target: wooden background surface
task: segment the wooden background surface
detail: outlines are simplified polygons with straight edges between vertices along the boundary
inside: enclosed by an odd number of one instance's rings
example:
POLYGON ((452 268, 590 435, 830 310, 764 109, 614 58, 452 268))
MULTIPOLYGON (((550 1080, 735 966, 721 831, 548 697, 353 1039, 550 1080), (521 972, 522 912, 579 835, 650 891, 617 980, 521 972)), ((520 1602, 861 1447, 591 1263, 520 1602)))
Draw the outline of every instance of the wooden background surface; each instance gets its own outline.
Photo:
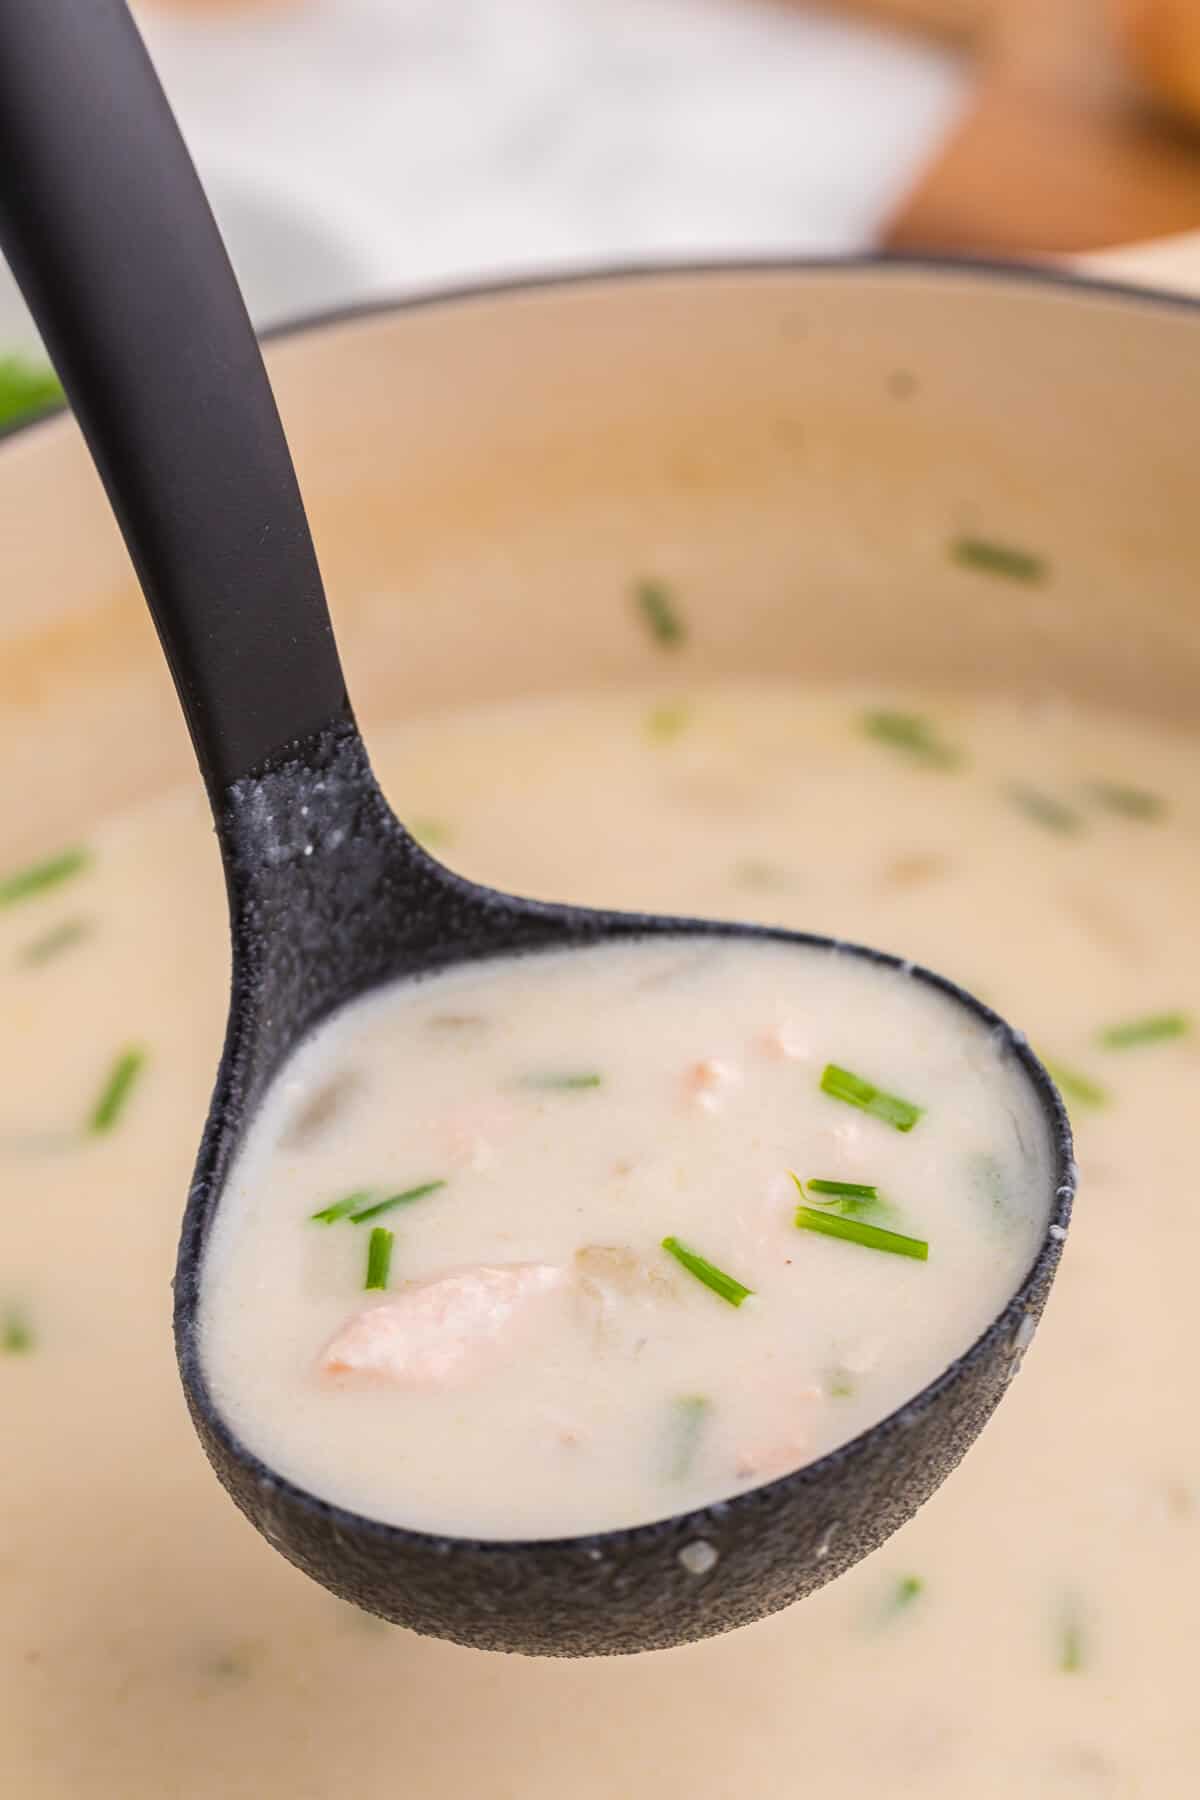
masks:
MULTIPOLYGON (((939 158, 893 221, 886 241, 895 248, 953 250, 984 255, 1081 250, 1150 239, 1200 227, 1200 115, 1194 124, 1167 117, 1137 78, 1129 51, 1167 21, 1184 30, 1200 58, 1200 0, 845 0, 845 10, 896 21, 961 44, 973 63, 977 85, 973 106, 939 158), (1121 44, 1118 23, 1137 14, 1141 35, 1121 44)), ((1200 64, 1178 53, 1169 59, 1175 69, 1188 70, 1200 95, 1200 64)))

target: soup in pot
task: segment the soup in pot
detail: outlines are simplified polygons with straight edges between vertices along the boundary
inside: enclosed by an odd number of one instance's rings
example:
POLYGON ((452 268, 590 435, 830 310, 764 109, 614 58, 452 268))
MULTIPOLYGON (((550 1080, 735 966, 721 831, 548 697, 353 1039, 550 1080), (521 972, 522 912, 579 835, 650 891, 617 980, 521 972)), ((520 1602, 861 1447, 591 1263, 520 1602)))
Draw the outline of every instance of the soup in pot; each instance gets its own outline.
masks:
MULTIPOLYGON (((1200 1752, 1190 1668, 1200 1576, 1200 1436, 1191 1399, 1188 1327, 1200 1230, 1191 1200, 1190 1100, 1200 1066, 1191 1020, 1200 997, 1192 918, 1200 874, 1200 745, 1151 724, 1078 708, 761 683, 523 703, 420 720, 379 738, 375 757, 393 803, 455 867, 504 887, 580 901, 766 920, 879 944, 947 972, 1026 1028, 1072 1105, 1084 1180, 1068 1257, 1023 1375, 957 1475, 878 1553, 802 1605, 730 1637, 648 1657, 571 1664, 490 1657, 389 1629, 343 1606, 282 1562, 214 1483, 188 1422, 171 1357, 169 1284, 178 1222, 224 1022, 227 953, 221 878, 198 790, 103 824, 0 879, 0 976, 5 1064, 0 1113, 0 1390, 6 1455, 0 1494, 0 1760, 6 1784, 32 1800, 389 1797, 400 1786, 425 1800, 785 1796, 810 1785, 832 1800, 1190 1795, 1200 1752)), ((459 1177, 438 1161, 402 1169, 374 1156, 355 1181, 380 1199, 439 1178, 447 1188, 390 1214, 395 1274, 428 1275, 419 1244, 459 1177)), ((904 1212, 882 1227, 928 1241, 929 1261, 903 1260, 905 1278, 934 1275, 940 1230, 889 1172, 872 1182, 864 1135, 853 1165, 788 1150, 779 1165, 802 1180, 859 1178, 904 1212)), ((344 1196, 325 1186, 296 1194, 296 1258, 356 1280, 372 1223, 306 1217, 344 1196)), ((890 1354, 852 1358, 858 1323, 838 1349, 851 1392, 823 1367, 821 1407, 858 1406, 890 1354)), ((726 1249, 658 1209, 642 1250, 672 1235, 751 1287, 726 1249)), ((902 1259, 794 1229, 795 1249, 899 1272, 902 1259)), ((604 1087, 520 1095, 538 1120, 603 1099, 604 1087)), ((558 1071, 601 1072, 603 1045, 574 1038, 556 1047, 558 1071)), ((753 1321, 701 1284, 691 1299, 725 1330, 753 1321)), ((896 1071, 845 1062, 849 1069, 918 1106, 896 1071)), ((678 1288, 696 1277, 664 1251, 662 1274, 678 1288)), ((697 1058, 731 1050, 707 1034, 697 1058)))

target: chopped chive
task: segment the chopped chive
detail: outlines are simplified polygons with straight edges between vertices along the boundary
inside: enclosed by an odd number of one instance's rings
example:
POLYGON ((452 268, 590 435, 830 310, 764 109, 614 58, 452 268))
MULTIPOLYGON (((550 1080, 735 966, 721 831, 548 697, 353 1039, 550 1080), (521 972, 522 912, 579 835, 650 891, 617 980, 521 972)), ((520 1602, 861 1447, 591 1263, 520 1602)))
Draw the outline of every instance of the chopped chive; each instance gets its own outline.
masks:
POLYGON ((88 1119, 88 1131, 94 1135, 107 1133, 114 1127, 126 1107, 133 1088, 146 1062, 146 1052, 139 1047, 130 1047, 118 1055, 88 1119))
POLYGON ((669 742, 682 734, 691 722, 692 715, 691 708, 685 704, 661 705, 651 711, 646 722, 647 733, 651 740, 657 742, 669 742))
POLYGON ((364 1202, 371 1199, 371 1190, 362 1190, 353 1192, 310 1215, 310 1221, 330 1224, 354 1215, 364 1202))
POLYGON ((53 370, 46 364, 11 354, 0 359, 0 429, 20 419, 48 409, 63 402, 63 390, 53 370))
POLYGON ((38 966, 52 959, 88 936, 92 928, 88 921, 82 919, 66 920, 27 944, 19 954, 19 960, 26 965, 38 966))
POLYGON ((653 638, 665 648, 682 644, 686 634, 682 619, 670 590, 660 581, 647 579, 638 582, 635 588, 635 603, 653 638))
POLYGON ((33 1329, 26 1313, 14 1304, 5 1309, 0 1325, 0 1352, 11 1355, 22 1355, 30 1353, 34 1349, 35 1339, 33 1329))
POLYGON ((398 1192, 376 1203, 355 1211, 350 1215, 352 1224, 360 1224, 391 1210, 419 1200, 447 1186, 445 1179, 436 1179, 404 1191, 398 1192))
POLYGON ((387 1290, 394 1239, 394 1233, 385 1227, 374 1227, 371 1232, 368 1245, 367 1265, 364 1290, 387 1290))
POLYGON ((862 727, 866 735, 890 747, 901 751, 930 766, 948 770, 961 765, 963 758, 961 751, 941 739, 931 722, 918 715, 885 709, 867 711, 862 720, 862 727))
POLYGON ((443 820, 431 817, 418 817, 407 822, 407 831, 425 849, 432 850, 448 846, 453 840, 453 829, 443 820))
POLYGON ((1084 820, 1077 810, 1054 796, 1023 783, 1013 783, 1007 788, 1006 793, 1012 804, 1032 821, 1047 829, 1063 835, 1073 835, 1083 828, 1084 820))
POLYGON ((1097 1109, 1107 1106, 1110 1101, 1109 1091, 1084 1074, 1058 1062, 1052 1062, 1043 1058, 1044 1065, 1051 1078, 1066 1098, 1077 1102, 1081 1105, 1097 1109))
POLYGON ((968 535, 955 538, 950 545, 950 558, 959 565, 973 570, 1029 583, 1041 582, 1049 571, 1046 558, 1019 547, 968 535))
POLYGON ((909 1132, 923 1115, 924 1108, 878 1089, 868 1081, 836 1065, 828 1064, 824 1069, 819 1084, 822 1091, 831 1097, 857 1107, 902 1132, 909 1132))
POLYGON ((805 1185, 809 1192, 816 1194, 870 1200, 878 1200, 878 1191, 876 1186, 833 1180, 810 1178, 805 1185))
POLYGON ((923 1261, 928 1259, 929 1247, 927 1241, 905 1236, 860 1220, 800 1205, 796 1210, 795 1223, 798 1228, 860 1244, 864 1246, 923 1261))
POLYGON ((1089 783, 1085 790, 1094 802, 1112 812, 1126 818, 1147 821, 1162 817, 1166 809, 1162 797, 1148 790, 1104 780, 1096 780, 1089 783))
POLYGON ((75 846, 12 873, 0 880, 0 907, 6 907, 41 894, 82 872, 91 862, 91 853, 85 846, 75 846))
POLYGON ((908 1575, 898 1580, 892 1594, 890 1610, 894 1613, 907 1609, 922 1593, 925 1585, 923 1579, 914 1575, 908 1575))
POLYGON ((1192 1029, 1189 1016, 1179 1012, 1167 1012, 1121 1023, 1103 1029, 1098 1035, 1098 1041, 1104 1048, 1123 1049, 1184 1036, 1192 1029))
POLYGON ((531 1074, 521 1078, 520 1086, 527 1088, 546 1091, 576 1091, 599 1088, 604 1080, 600 1073, 592 1071, 569 1071, 561 1073, 552 1072, 531 1074))
POLYGON ((1058 1659, 1059 1669, 1065 1673, 1078 1673, 1085 1667, 1084 1629, 1077 1612, 1071 1607, 1063 1620, 1060 1633, 1058 1659))
POLYGON ((850 1372, 843 1368, 837 1367, 831 1372, 827 1385, 827 1392, 830 1398, 852 1398, 856 1391, 856 1384, 850 1372))
POLYGON ((803 1199, 813 1196, 817 1197, 817 1203, 846 1215, 852 1215, 869 1212, 879 1216, 887 1216, 891 1210, 879 1197, 877 1188, 869 1185, 819 1179, 810 1179, 804 1184, 793 1173, 793 1179, 803 1199))
POLYGON ((672 1235, 661 1240, 661 1247, 674 1257, 686 1270, 718 1296, 737 1308, 754 1292, 734 1277, 721 1270, 672 1235))
POLYGON ((711 1401, 704 1395, 689 1395, 677 1398, 672 1405, 672 1451, 669 1474, 672 1481, 681 1481, 688 1475, 694 1462, 711 1407, 711 1401))

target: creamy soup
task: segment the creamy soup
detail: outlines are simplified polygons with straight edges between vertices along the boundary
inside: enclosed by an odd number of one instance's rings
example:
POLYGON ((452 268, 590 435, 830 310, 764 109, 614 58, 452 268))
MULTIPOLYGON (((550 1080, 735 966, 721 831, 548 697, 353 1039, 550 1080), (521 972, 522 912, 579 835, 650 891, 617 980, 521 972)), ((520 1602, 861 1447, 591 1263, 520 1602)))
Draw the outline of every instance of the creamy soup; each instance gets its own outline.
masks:
POLYGON ((216 1403, 240 1437, 272 1466, 329 1500, 394 1523, 473 1536, 548 1536, 634 1524, 706 1503, 793 1470, 904 1404, 975 1339, 1020 1286, 1044 1232, 1054 1184, 1051 1142, 1032 1083, 983 1020, 927 983, 854 955, 761 941, 679 938, 505 959, 391 987, 343 1011, 294 1057, 253 1124, 221 1207, 202 1282, 201 1353, 216 1403))
POLYGON ((222 885, 202 796, 188 791, 102 829, 82 820, 78 854, 0 883, 0 1168, 0 1407, 4 1423, 0 1518, 0 1787, 33 1800, 389 1799, 398 1789, 435 1800, 661 1800, 662 1796, 920 1800, 1188 1800, 1200 1762, 1192 1666, 1200 1591, 1200 1436, 1191 1378, 1199 1234, 1190 1129, 1200 1058, 1191 1020, 1200 1001, 1194 915, 1200 883, 1200 744, 1149 724, 1079 710, 762 685, 559 701, 422 721, 375 740, 376 760, 393 801, 463 871, 520 890, 587 901, 762 918, 886 945, 960 979, 1020 1025, 1058 1071, 1073 1110, 1083 1177, 1068 1253, 1026 1367, 964 1465, 907 1527, 853 1572, 786 1613, 729 1637, 650 1657, 572 1664, 484 1656, 373 1624, 289 1568, 236 1512, 210 1473, 187 1420, 170 1349, 170 1283, 178 1223, 223 1030, 227 963, 222 885))

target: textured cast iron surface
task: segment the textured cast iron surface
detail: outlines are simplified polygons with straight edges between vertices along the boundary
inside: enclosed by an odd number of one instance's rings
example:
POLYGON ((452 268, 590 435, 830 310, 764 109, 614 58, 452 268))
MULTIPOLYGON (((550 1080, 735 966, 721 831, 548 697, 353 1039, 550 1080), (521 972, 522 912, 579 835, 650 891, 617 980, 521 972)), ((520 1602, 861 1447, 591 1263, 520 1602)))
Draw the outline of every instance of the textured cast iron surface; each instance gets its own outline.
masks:
MULTIPOLYGON (((666 1647, 751 1622, 808 1594, 885 1541, 950 1473, 988 1418, 1016 1369, 1046 1298, 1070 1212, 1074 1176, 1067 1116, 1040 1066, 992 1013, 938 977, 914 971, 1002 1032, 1040 1092, 1058 1158, 1052 1227, 1020 1292, 974 1347, 910 1404, 813 1466, 704 1510, 637 1528, 561 1541, 494 1542, 451 1539, 384 1526, 322 1501, 277 1476, 236 1439, 207 1392, 198 1350, 196 1313, 205 1237, 237 1146, 261 1095, 299 1039, 335 1008, 383 981, 483 956, 652 934, 743 936, 828 946, 828 940, 779 931, 550 906, 492 893, 443 870, 404 834, 375 786, 358 733, 346 719, 265 773, 234 784, 220 823, 234 924, 234 983, 229 1035, 183 1226, 176 1281, 175 1340, 189 1406, 205 1450, 234 1501, 285 1557, 339 1595, 398 1624, 480 1648, 557 1655, 621 1653, 666 1647), (705 1573, 691 1573, 679 1552, 702 1543, 717 1555, 705 1573)), ((847 948, 885 965, 896 959, 847 948)))

